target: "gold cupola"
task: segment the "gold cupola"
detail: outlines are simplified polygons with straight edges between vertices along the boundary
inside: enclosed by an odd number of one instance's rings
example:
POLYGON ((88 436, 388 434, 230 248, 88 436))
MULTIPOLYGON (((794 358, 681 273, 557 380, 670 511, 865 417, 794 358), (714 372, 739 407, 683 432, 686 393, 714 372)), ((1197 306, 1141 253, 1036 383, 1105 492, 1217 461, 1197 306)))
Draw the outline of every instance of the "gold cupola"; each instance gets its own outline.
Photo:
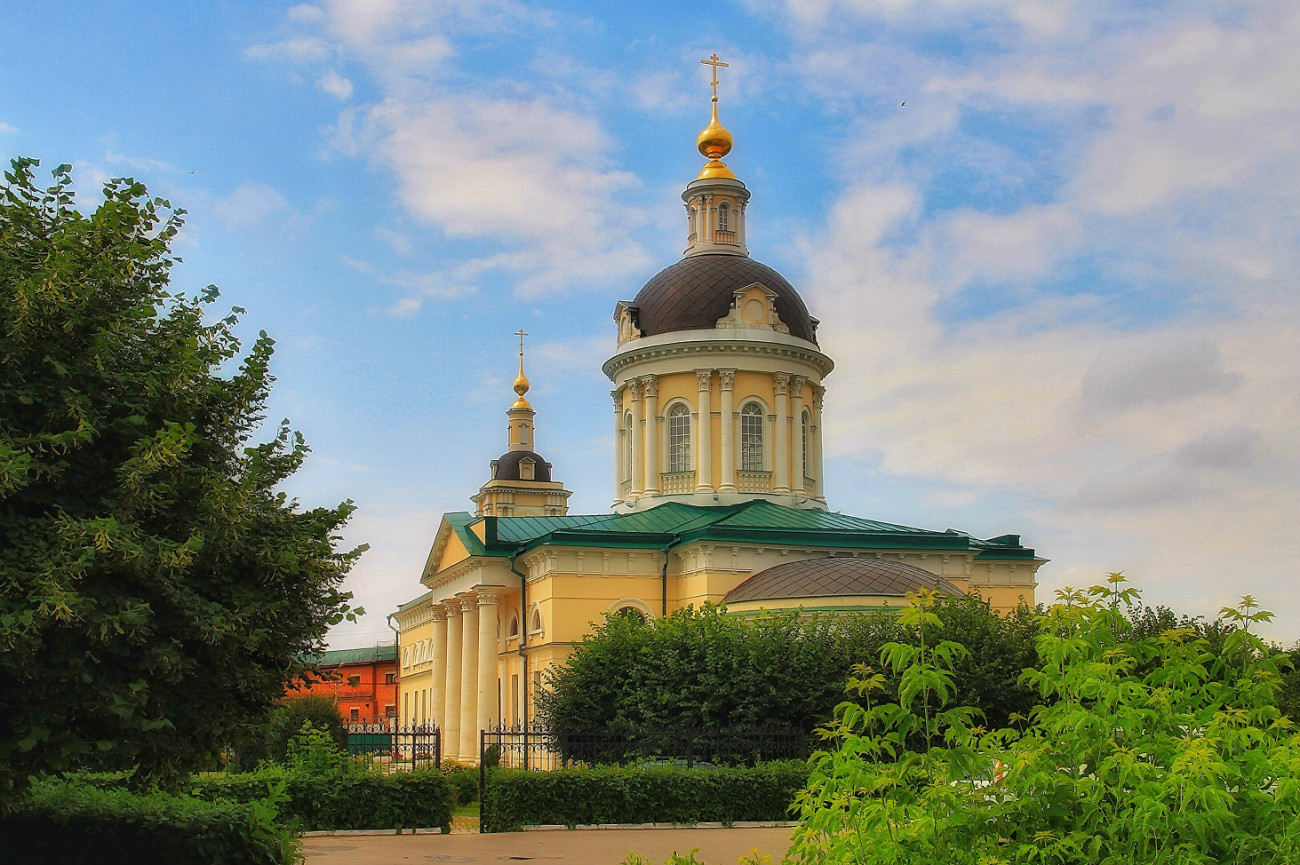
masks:
POLYGON ((751 193, 722 160, 733 148, 732 134, 720 123, 718 113, 718 69, 729 66, 714 55, 700 62, 712 67, 711 120, 697 137, 697 148, 707 161, 695 179, 687 187, 682 196, 688 214, 688 243, 684 253, 688 256, 708 253, 717 254, 748 255, 745 239, 745 209, 751 193))

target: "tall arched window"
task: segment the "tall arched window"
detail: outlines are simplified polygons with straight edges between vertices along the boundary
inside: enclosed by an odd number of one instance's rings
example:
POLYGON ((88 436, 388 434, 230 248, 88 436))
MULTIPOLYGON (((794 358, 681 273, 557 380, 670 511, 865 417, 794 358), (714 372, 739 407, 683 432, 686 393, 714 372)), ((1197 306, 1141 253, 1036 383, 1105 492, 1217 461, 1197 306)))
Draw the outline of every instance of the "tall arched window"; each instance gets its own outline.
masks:
POLYGON ((684 472, 690 470, 690 409, 685 404, 679 403, 671 408, 668 415, 668 472, 684 472))
POLYGON ((630 482, 633 477, 633 422, 631 413, 626 413, 624 423, 624 442, 623 442, 625 461, 625 480, 630 482))
POLYGON ((810 477, 809 466, 809 443, 810 413, 805 410, 802 414, 801 420, 802 424, 802 469, 804 478, 810 477))
POLYGON ((741 412, 741 471, 764 471, 763 436, 763 408, 756 403, 746 403, 741 412))
POLYGON ((728 203, 722 202, 718 209, 718 231, 729 231, 730 218, 730 207, 728 203))

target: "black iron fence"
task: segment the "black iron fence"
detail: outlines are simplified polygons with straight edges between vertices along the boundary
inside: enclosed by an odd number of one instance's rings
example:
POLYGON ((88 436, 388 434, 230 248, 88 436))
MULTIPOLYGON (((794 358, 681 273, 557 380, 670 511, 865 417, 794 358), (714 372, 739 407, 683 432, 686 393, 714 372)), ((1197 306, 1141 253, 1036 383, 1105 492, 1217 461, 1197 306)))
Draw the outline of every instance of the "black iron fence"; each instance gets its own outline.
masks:
POLYGON ((793 729, 778 727, 742 727, 722 729, 679 728, 659 729, 627 728, 608 728, 596 730, 553 730, 538 724, 495 727, 481 732, 480 765, 546 770, 573 765, 622 765, 637 764, 678 765, 689 768, 699 765, 750 765, 769 760, 806 758, 815 745, 810 736, 793 729))
POLYGON ((441 762, 441 730, 435 725, 419 725, 403 727, 387 722, 347 725, 347 751, 351 757, 369 763, 385 773, 438 768, 441 762))

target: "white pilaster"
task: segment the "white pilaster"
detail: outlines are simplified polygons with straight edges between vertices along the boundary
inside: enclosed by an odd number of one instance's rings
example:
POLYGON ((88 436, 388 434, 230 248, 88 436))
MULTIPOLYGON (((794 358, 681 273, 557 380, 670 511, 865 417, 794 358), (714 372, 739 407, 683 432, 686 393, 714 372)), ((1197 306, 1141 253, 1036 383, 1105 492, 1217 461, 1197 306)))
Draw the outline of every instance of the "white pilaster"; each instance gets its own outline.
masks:
POLYGON ((804 453, 804 443, 802 419, 803 415, 802 397, 805 377, 795 375, 790 377, 791 427, 791 449, 792 453, 791 464, 792 480, 791 487, 795 492, 805 492, 804 453))
POLYGON ((735 425, 733 399, 733 390, 735 369, 723 369, 719 371, 720 393, 720 422, 721 474, 719 491, 724 492, 736 492, 735 475, 734 434, 735 425))
POLYGON ((777 372, 773 375, 775 395, 775 414, 774 425, 775 429, 774 476, 774 492, 790 492, 789 472, 790 468, 788 399, 787 394, 789 374, 777 372))
POLYGON ((623 486, 626 460, 624 448, 628 445, 624 440, 625 435, 622 406, 621 391, 616 389, 610 392, 612 397, 615 420, 615 470, 614 474, 615 482, 615 491, 614 502, 620 502, 624 500, 623 486))
POLYGON ((657 399, 658 377, 653 375, 648 375, 641 378, 645 392, 645 440, 644 444, 645 464, 645 494, 650 495, 658 495, 660 491, 659 466, 658 404, 657 399))
POLYGON ((442 738, 442 751, 444 757, 456 758, 460 756, 459 745, 461 680, 461 658, 463 623, 460 600, 450 599, 444 602, 447 612, 447 629, 445 703, 443 711, 442 738))
POLYGON ((712 429, 711 394, 712 370, 696 370, 698 390, 698 414, 696 451, 697 465, 697 479, 696 492, 708 493, 714 491, 711 475, 711 451, 712 429))
POLYGON ((632 465, 632 498, 638 498, 643 494, 645 486, 644 479, 644 433, 642 429, 642 419, 644 404, 640 382, 633 381, 628 384, 631 394, 632 427, 631 431, 632 465))

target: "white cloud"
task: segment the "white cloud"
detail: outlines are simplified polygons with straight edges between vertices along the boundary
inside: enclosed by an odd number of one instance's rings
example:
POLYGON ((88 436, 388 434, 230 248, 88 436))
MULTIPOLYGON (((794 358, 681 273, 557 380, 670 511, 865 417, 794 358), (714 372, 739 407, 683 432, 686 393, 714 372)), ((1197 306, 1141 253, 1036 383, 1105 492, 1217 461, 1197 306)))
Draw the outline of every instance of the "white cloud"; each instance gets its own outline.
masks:
POLYGON ((353 92, 353 86, 350 80, 339 75, 334 70, 329 70, 317 80, 317 86, 325 92, 341 100, 346 100, 350 98, 353 92))
POLYGON ((245 56, 255 60, 293 63, 298 64, 322 61, 331 56, 330 46, 325 40, 318 37, 304 37, 273 43, 254 44, 245 49, 245 56))
MULTIPOLYGON (((1045 600, 1054 586, 1092 581, 1123 567, 1151 591, 1147 599, 1210 615, 1246 591, 1263 596, 1274 609, 1296 609, 1300 596, 1291 578, 1300 568, 1294 528, 1300 517, 1300 267, 1295 203, 1300 197, 1300 61, 1291 47, 1300 37, 1300 9, 1276 2, 1211 21, 1198 7, 1129 21, 1126 28, 1061 30, 1035 25, 1033 41, 1007 37, 1001 50, 929 79, 936 104, 865 125, 843 152, 848 176, 859 178, 834 201, 825 231, 804 242, 811 309, 836 311, 821 327, 822 345, 839 365, 828 383, 828 453, 865 458, 872 470, 921 482, 953 485, 964 494, 931 496, 934 507, 962 506, 967 494, 1030 501, 1033 507, 1001 516, 1055 563, 1043 570, 1045 600), (1011 207, 927 212, 927 184, 949 154, 965 160, 974 141, 961 119, 976 110, 998 116, 1026 117, 1062 135, 1051 153, 1013 155, 1019 161, 1054 158, 1059 181, 1049 194, 1030 189, 1011 207), (1005 308, 954 318, 950 298, 987 284, 999 288, 1005 308)), ((819 46, 824 70, 860 64, 864 44, 835 39, 819 46)), ((798 4, 809 28, 829 24, 843 4, 798 4)), ((894 20, 893 5, 853 4, 904 29, 923 25, 894 20)), ((981 15, 999 8, 991 4, 948 4, 981 15)))
POLYGON ((281 193, 263 183, 247 182, 238 187, 231 195, 217 200, 213 205, 213 211, 227 227, 240 230, 260 227, 273 218, 284 218, 292 215, 292 208, 281 193))
POLYGON ((17 132, 19 130, 10 124, 0 121, 0 134, 9 134, 17 132))

